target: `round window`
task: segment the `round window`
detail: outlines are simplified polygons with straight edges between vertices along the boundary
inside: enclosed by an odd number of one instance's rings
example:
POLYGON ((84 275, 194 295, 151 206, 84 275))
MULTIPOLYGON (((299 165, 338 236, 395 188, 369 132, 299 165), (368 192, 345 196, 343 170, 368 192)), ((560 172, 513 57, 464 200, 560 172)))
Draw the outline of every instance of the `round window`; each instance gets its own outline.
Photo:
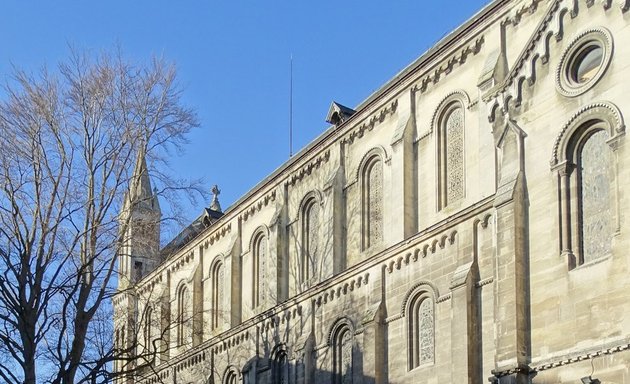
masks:
POLYGON ((562 57, 557 73, 557 77, 556 81, 558 90, 563 95, 571 97, 577 96, 585 92, 595 85, 603 75, 608 66, 612 53, 612 38, 610 33, 606 30, 601 28, 586 31, 581 34, 571 42, 562 57))
POLYGON ((592 45, 588 45, 572 60, 570 77, 572 81, 578 84, 583 84, 593 79, 596 75, 603 61, 603 48, 598 45, 594 44, 592 45))

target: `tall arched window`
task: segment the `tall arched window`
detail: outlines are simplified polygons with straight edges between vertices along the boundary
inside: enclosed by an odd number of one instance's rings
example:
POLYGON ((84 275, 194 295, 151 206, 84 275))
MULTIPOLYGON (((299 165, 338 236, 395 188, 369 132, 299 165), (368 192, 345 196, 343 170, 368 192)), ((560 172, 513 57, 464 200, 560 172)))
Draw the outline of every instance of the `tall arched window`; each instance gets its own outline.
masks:
POLYGON ((611 193, 611 171, 613 162, 611 149, 606 142, 608 135, 604 130, 600 129, 585 137, 579 148, 578 159, 578 185, 579 219, 580 223, 578 236, 580 241, 581 262, 586 263, 611 253, 611 240, 613 232, 613 225, 611 205, 612 198, 611 193))
POLYGON ((289 373, 288 356, 285 347, 279 347, 274 350, 272 357, 272 383, 277 384, 288 384, 289 373))
POLYGON ((333 346, 333 383, 338 384, 352 383, 353 357, 353 334, 350 328, 347 324, 343 324, 336 329, 332 335, 333 339, 332 348, 333 346))
POLYGON ((565 252, 571 255, 574 260, 572 264, 580 265, 610 254, 612 237, 614 230, 612 203, 613 156, 611 148, 607 143, 609 136, 601 124, 593 123, 582 127, 574 135, 567 150, 567 162, 560 173, 560 180, 564 179, 566 201, 565 206, 567 211, 566 216, 573 219, 565 220, 568 224, 565 240, 565 252))
POLYGON ((374 155, 368 159, 363 167, 362 176, 362 249, 366 250, 382 242, 383 232, 382 224, 383 218, 383 164, 380 156, 374 155))
POLYGON ((179 289, 177 295, 177 346, 189 345, 192 341, 192 317, 191 298, 189 290, 185 284, 182 284, 179 289))
POLYGON ((441 113, 438 129, 438 191, 439 189, 438 204, 440 209, 464 197, 465 189, 464 136, 464 110, 460 102, 454 102, 446 106, 441 113))
POLYGON ((430 295, 424 291, 415 295, 410 299, 406 315, 407 316, 408 342, 408 364, 410 370, 422 365, 434 362, 434 304, 430 295))
POLYGON ((261 232, 256 234, 254 238, 252 250, 252 257, 253 271, 252 278, 252 301, 254 309, 264 303, 266 283, 265 270, 268 244, 267 243, 267 237, 261 232))
POLYGON ((222 306, 224 303, 224 270, 223 263, 219 261, 214 264, 211 273, 211 329, 215 330, 221 325, 221 316, 222 306))
POLYGON ((311 198, 303 205, 302 212, 302 246, 301 269, 302 282, 308 282, 314 277, 316 272, 319 253, 319 229, 320 211, 318 202, 315 198, 311 198))
POLYGON ((145 350, 149 352, 153 350, 152 344, 154 337, 152 333, 153 324, 154 320, 153 315, 153 308, 150 306, 148 306, 145 312, 144 336, 144 342, 145 350))
POLYGON ((607 256, 612 253, 612 237, 619 228, 619 217, 616 199, 616 160, 615 151, 625 129, 621 115, 617 107, 608 102, 600 102, 581 108, 562 129, 556 141, 551 163, 552 169, 557 172, 559 192, 560 228, 560 246, 562 254, 567 258, 569 269, 607 256))

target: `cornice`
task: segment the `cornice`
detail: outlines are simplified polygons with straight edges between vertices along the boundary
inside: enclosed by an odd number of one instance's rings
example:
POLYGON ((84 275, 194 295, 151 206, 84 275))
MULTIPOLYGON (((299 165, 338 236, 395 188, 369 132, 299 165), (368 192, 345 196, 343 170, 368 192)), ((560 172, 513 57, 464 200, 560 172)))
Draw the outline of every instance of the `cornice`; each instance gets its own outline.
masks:
POLYGON ((174 260, 168 264, 167 271, 171 273, 173 273, 179 270, 185 266, 188 265, 194 261, 194 251, 192 250, 188 250, 188 251, 184 253, 176 260, 174 260))
POLYGON ((291 173, 285 182, 288 186, 294 186, 301 181, 307 176, 311 175, 313 171, 318 170, 322 164, 326 164, 330 158, 330 149, 326 149, 323 153, 320 154, 303 165, 297 170, 291 173))
POLYGON ((469 55, 475 55, 479 53, 485 41, 483 34, 462 47, 457 49, 455 53, 450 55, 447 59, 443 59, 437 62, 434 69, 430 70, 425 74, 411 86, 412 91, 423 93, 427 91, 429 85, 436 84, 444 77, 452 72, 456 65, 464 65, 469 55))
POLYGON ((227 222, 227 223, 218 228, 208 236, 206 237, 205 241, 203 241, 204 248, 207 248, 206 249, 211 245, 212 245, 219 240, 224 237, 231 232, 231 228, 232 226, 231 222, 227 222))
POLYGON ((395 269, 400 270, 402 266, 407 266, 412 263, 418 261, 420 257, 425 258, 430 254, 434 254, 438 249, 443 249, 448 245, 453 245, 457 234, 457 230, 448 230, 432 238, 426 240, 422 243, 416 246, 404 255, 400 256, 394 260, 387 262, 384 266, 389 274, 393 273, 395 269))
POLYGON ((277 193, 275 188, 255 201, 245 209, 243 211, 239 216, 242 222, 246 222, 250 218, 276 200, 276 195, 277 193))
POLYGON ((228 337, 224 338, 211 349, 214 354, 218 354, 226 352, 231 349, 239 346, 243 342, 247 341, 251 337, 249 330, 245 330, 235 335, 228 337))
POLYGON ((546 359, 531 366, 536 371, 543 371, 559 367, 568 365, 582 361, 591 360, 597 357, 602 356, 611 355, 620 352, 630 350, 630 340, 626 338, 626 339, 610 342, 598 348, 592 348, 584 349, 570 353, 566 353, 546 359))
POLYGON ((351 292, 356 288, 360 288, 362 285, 366 285, 368 283, 369 273, 365 273, 365 274, 353 277, 323 292, 313 299, 313 301, 318 308, 327 303, 334 300, 346 295, 351 292))
POLYGON ((527 0, 529 1, 524 1, 521 5, 514 8, 507 17, 503 20, 503 24, 510 24, 514 26, 518 25, 522 19, 523 16, 532 14, 537 10, 538 4, 546 0, 527 0))
POLYGON ((258 328, 258 331, 261 335, 270 330, 288 322, 292 319, 296 318, 302 315, 302 306, 300 305, 293 306, 295 307, 284 309, 283 311, 275 312, 267 311, 260 314, 257 317, 260 321, 258 328))
POLYGON ((386 105, 376 112, 368 115, 368 117, 364 118, 362 123, 357 125, 349 131, 345 133, 343 138, 341 139, 341 143, 351 145, 357 140, 363 137, 365 133, 371 131, 376 126, 385 121, 388 116, 392 115, 396 112, 398 105, 398 99, 395 100, 386 105))
POLYGON ((163 274, 159 274, 152 279, 141 286, 140 285, 137 289, 138 294, 142 295, 154 291, 156 285, 162 283, 163 279, 163 274))

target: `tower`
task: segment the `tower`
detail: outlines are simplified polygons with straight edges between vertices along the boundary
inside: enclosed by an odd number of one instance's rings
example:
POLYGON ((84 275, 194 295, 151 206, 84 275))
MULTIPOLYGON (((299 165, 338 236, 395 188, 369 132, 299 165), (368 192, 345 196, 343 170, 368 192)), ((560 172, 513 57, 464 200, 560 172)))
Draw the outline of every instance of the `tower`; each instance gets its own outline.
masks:
POLYGON ((148 273, 155 269, 161 262, 160 249, 160 226, 161 212, 156 191, 152 188, 144 150, 141 150, 138 155, 131 181, 129 190, 125 198, 120 215, 121 246, 119 252, 119 290, 122 290, 137 282, 148 273))

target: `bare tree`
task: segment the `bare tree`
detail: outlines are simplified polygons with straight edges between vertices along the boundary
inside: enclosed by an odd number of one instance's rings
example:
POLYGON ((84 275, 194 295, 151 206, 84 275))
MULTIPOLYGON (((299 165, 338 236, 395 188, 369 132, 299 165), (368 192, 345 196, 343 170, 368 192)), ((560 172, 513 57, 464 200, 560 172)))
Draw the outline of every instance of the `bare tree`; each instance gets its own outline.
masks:
MULTIPOLYGON (((154 162, 165 163, 170 151, 177 150, 185 140, 185 135, 198 124, 196 113, 183 105, 174 66, 157 59, 144 66, 133 65, 118 54, 103 54, 94 60, 83 54, 74 53, 54 74, 43 69, 34 76, 18 69, 4 89, 5 94, 0 103, 0 380, 9 383, 44 383, 65 384, 106 382, 111 379, 111 363, 127 351, 114 348, 111 329, 111 299, 115 292, 117 258, 128 221, 120 220, 125 195, 132 180, 132 172, 138 153, 145 154, 154 162)), ((172 180, 162 173, 156 175, 159 179, 159 194, 169 196, 178 190, 198 190, 198 184, 172 180)))

